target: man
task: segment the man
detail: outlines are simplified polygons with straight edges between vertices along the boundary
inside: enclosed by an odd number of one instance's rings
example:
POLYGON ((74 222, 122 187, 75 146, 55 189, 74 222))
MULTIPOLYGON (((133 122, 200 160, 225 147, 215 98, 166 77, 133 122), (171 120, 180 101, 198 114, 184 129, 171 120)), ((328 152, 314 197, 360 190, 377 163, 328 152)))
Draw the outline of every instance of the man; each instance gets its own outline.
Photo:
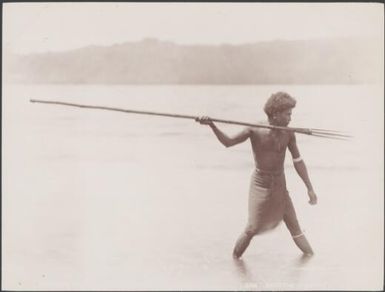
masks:
MULTIPOLYGON (((254 156, 255 166, 251 179, 248 204, 249 214, 247 226, 237 241, 233 251, 233 257, 237 259, 241 257, 248 246, 252 238, 256 235, 274 228, 283 220, 290 232, 295 243, 305 255, 312 255, 313 251, 299 225, 292 202, 287 190, 284 172, 284 164, 286 148, 290 150, 296 171, 307 187, 310 205, 317 204, 317 198, 309 178, 305 164, 300 155, 296 142, 295 132, 289 130, 249 127, 232 137, 228 136, 215 126, 209 117, 201 117, 196 120, 205 125, 209 125, 220 142, 227 147, 236 145, 250 139, 254 156)), ((264 106, 264 110, 268 117, 268 123, 273 126, 287 127, 291 119, 292 110, 296 104, 296 100, 288 94, 283 92, 279 92, 271 95, 264 106)))

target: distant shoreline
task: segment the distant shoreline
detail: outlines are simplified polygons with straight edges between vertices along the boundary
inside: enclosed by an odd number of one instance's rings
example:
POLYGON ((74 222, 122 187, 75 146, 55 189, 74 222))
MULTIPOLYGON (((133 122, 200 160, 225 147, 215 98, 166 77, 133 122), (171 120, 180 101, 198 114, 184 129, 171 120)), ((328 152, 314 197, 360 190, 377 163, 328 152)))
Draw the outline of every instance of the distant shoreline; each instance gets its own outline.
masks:
POLYGON ((246 85, 299 84, 303 85, 379 83, 383 82, 383 64, 379 61, 382 49, 378 42, 371 39, 352 38, 259 42, 251 44, 233 45, 181 45, 155 39, 146 39, 139 42, 129 42, 107 46, 89 46, 69 51, 18 55, 9 54, 4 57, 4 80, 20 83, 49 84, 71 84, 164 85, 246 85))

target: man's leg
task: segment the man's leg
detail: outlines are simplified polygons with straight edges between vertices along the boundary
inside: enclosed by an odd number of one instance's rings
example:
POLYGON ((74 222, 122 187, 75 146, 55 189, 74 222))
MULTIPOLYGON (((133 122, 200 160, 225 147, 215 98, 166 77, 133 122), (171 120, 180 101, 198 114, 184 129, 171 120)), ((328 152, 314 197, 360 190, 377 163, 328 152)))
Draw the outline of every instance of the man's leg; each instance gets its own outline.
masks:
POLYGON ((290 196, 288 194, 287 201, 286 210, 283 219, 286 225, 289 230, 294 241, 297 246, 304 254, 311 255, 314 253, 310 245, 302 231, 299 225, 294 207, 291 200, 290 196))
POLYGON ((262 178, 257 179, 258 175, 255 170, 252 174, 249 188, 248 207, 248 222, 246 227, 243 233, 239 237, 237 241, 233 250, 233 258, 240 258, 249 245, 253 236, 259 232, 259 226, 258 228, 260 214, 260 210, 261 206, 269 195, 270 191, 265 188, 260 186, 261 182, 257 182, 257 180, 262 180, 262 178))
POLYGON ((240 258, 249 245, 253 236, 253 234, 247 231, 246 231, 242 233, 238 239, 233 250, 233 258, 237 259, 240 258))
POLYGON ((248 205, 248 222, 244 231, 239 237, 236 242, 235 246, 233 250, 233 258, 240 258, 249 245, 252 239, 258 232, 258 215, 259 217, 258 208, 260 201, 262 196, 256 196, 252 191, 253 186, 252 184, 249 196, 248 205))
POLYGON ((302 232, 301 234, 293 236, 292 236, 295 243, 304 254, 309 255, 313 255, 314 253, 311 247, 304 234, 302 232))

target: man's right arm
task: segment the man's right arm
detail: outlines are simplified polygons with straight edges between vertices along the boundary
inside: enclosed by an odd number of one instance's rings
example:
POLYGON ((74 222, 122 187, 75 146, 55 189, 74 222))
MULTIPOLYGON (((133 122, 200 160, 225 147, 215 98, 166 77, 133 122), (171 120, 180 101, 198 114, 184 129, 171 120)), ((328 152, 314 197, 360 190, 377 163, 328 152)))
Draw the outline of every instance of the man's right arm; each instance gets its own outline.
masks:
POLYGON ((219 141, 226 147, 230 147, 243 142, 247 140, 250 136, 251 130, 250 128, 245 128, 244 130, 232 137, 230 137, 223 132, 219 129, 216 126, 208 117, 201 117, 203 118, 199 118, 195 121, 202 123, 201 124, 209 125, 210 127, 213 131, 219 141))

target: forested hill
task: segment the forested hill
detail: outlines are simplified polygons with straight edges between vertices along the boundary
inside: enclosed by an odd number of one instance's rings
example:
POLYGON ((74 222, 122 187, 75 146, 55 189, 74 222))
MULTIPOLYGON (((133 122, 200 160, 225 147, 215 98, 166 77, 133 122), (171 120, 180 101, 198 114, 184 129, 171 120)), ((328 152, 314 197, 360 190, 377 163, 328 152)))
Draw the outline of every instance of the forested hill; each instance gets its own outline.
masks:
POLYGON ((383 48, 379 48, 378 41, 367 39, 333 39, 261 42, 238 45, 184 45, 152 39, 146 39, 139 42, 129 42, 107 46, 91 46, 64 52, 51 52, 23 55, 6 55, 4 59, 5 67, 3 72, 5 80, 24 83, 119 84, 343 84, 379 82, 383 76, 383 59, 378 59, 383 57, 383 48))

